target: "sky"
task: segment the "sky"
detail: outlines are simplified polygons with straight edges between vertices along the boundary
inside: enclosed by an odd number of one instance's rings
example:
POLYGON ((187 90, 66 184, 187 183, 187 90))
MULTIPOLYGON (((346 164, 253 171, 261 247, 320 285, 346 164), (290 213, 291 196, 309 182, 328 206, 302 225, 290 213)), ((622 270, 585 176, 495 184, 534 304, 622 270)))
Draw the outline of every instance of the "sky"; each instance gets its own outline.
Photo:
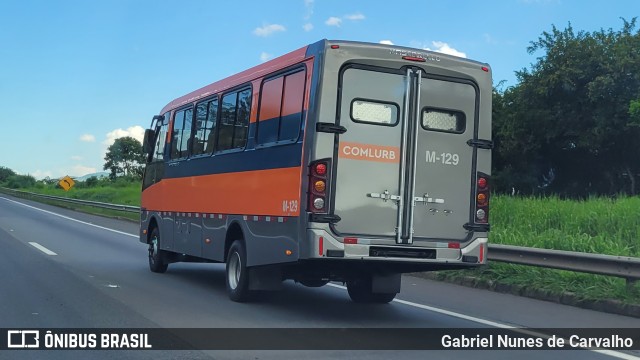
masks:
POLYGON ((100 1, 42 0, 1 0, 0 9, 0 165, 40 179, 45 177, 80 176, 102 170, 107 147, 118 137, 132 136, 140 140, 152 117, 173 99, 213 82, 321 39, 348 40, 391 44, 443 52, 488 63, 492 66, 494 85, 504 80, 503 86, 517 85, 515 71, 529 67, 542 53, 529 54, 526 47, 554 25, 562 30, 570 23, 575 30, 621 29, 623 17, 628 20, 640 14, 640 3, 636 0, 497 0, 493 1, 369 0, 249 0, 239 1, 187 0, 104 0, 100 1))

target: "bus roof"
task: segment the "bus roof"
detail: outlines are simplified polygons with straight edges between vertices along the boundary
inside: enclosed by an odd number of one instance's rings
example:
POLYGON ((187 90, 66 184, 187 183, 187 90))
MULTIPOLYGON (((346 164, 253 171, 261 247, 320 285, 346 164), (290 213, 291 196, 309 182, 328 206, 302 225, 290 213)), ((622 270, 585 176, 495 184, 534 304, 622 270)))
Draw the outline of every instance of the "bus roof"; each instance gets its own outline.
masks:
POLYGON ((306 54, 307 46, 301 48, 271 60, 208 85, 175 99, 166 105, 159 114, 163 114, 168 111, 217 93, 260 77, 282 68, 292 65, 301 61, 305 58, 306 54))
POLYGON ((383 57, 396 58, 403 55, 422 57, 431 56, 440 59, 446 59, 448 64, 472 64, 483 65, 490 69, 488 64, 473 60, 423 49, 418 49, 395 45, 389 45, 383 44, 341 40, 330 40, 324 39, 317 42, 310 44, 271 60, 205 86, 197 90, 191 92, 172 101, 165 106, 159 114, 163 114, 168 111, 182 106, 253 80, 301 61, 308 57, 318 55, 328 47, 334 45, 338 46, 342 45, 353 48, 361 48, 378 49, 388 51, 383 57))

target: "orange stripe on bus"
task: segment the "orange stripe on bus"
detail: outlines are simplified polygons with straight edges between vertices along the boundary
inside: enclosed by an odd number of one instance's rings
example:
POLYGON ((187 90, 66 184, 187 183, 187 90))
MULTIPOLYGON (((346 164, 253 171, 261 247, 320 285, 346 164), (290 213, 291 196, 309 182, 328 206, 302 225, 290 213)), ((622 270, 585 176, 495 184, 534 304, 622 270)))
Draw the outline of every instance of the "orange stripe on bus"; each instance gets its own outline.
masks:
POLYGON ((193 212, 233 214, 251 214, 267 216, 298 216, 300 212, 301 167, 284 168, 177 178, 165 179, 147 189, 142 193, 141 206, 151 211, 193 212))

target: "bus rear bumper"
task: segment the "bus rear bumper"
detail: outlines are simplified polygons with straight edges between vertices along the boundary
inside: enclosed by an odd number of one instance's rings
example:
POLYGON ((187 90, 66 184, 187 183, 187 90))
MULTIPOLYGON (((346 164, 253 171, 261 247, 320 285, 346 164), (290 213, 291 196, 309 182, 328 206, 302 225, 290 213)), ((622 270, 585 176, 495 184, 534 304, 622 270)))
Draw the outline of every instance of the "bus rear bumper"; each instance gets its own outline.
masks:
POLYGON ((307 237, 312 245, 308 259, 324 259, 329 260, 333 259, 361 261, 388 261, 396 263, 430 264, 435 265, 442 264, 444 269, 448 266, 478 266, 486 263, 487 243, 487 236, 476 236, 469 241, 465 243, 437 241, 420 241, 410 245, 394 243, 378 239, 356 238, 339 239, 323 229, 307 229, 307 237))

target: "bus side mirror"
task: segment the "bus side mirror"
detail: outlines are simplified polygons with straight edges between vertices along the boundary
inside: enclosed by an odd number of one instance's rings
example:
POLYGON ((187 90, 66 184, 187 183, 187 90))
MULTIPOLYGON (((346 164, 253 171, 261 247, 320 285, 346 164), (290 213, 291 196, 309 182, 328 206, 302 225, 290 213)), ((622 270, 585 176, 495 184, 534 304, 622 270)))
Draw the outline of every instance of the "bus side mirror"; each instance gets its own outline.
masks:
POLYGON ((151 154, 153 150, 155 133, 154 131, 150 129, 146 129, 145 132, 143 142, 143 152, 146 154, 151 154))

